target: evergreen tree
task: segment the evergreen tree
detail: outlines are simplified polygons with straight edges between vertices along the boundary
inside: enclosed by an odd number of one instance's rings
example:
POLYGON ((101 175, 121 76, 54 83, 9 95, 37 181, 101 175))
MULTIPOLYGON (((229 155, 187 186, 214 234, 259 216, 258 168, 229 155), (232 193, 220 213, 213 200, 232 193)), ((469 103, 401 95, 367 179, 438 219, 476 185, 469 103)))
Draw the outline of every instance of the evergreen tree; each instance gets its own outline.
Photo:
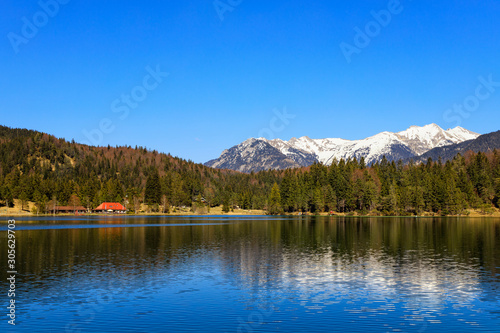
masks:
POLYGON ((21 191, 19 198, 21 202, 21 210, 25 210, 26 205, 27 207, 28 201, 29 199, 27 194, 25 190, 21 191))
POLYGON ((9 207, 13 207, 14 205, 14 197, 9 187, 5 187, 3 196, 5 201, 6 206, 9 207))
POLYGON ((230 209, 229 196, 228 198, 227 194, 223 200, 222 212, 227 213, 231 210, 230 209))
POLYGON ((280 185, 280 191, 282 203, 283 210, 287 212, 292 212, 297 210, 298 197, 297 199, 298 190, 297 192, 298 185, 296 176, 292 172, 291 170, 286 170, 282 181, 280 185))
POLYGON ((335 192, 330 184, 327 184, 329 185, 323 187, 323 191, 325 194, 325 207, 327 211, 333 211, 337 209, 337 198, 335 192))
POLYGON ((319 213, 323 212, 325 204, 324 203, 324 199, 323 194, 320 187, 319 186, 313 189, 313 198, 311 207, 311 211, 315 213, 319 213))
POLYGON ((494 203, 497 208, 500 208, 500 177, 495 179, 495 194, 494 203))
POLYGON ((414 186, 412 189, 412 205, 414 209, 415 214, 420 215, 425 208, 424 191, 422 187, 420 186, 414 186))
POLYGON ((271 192, 269 197, 267 213, 271 215, 277 215, 282 214, 283 210, 281 206, 281 198, 280 191, 279 187, 277 183, 274 183, 272 187, 271 192))
POLYGON ((446 214, 461 214, 467 207, 480 208, 486 212, 500 205, 500 152, 474 153, 468 152, 463 156, 459 154, 446 163, 429 161, 420 164, 389 161, 385 158, 369 167, 362 157, 358 163, 357 159, 334 161, 329 167, 316 162, 311 167, 292 170, 270 170, 247 174, 210 168, 141 147, 90 147, 67 141, 42 133, 27 130, 11 129, 0 126, 0 205, 13 206, 14 199, 21 200, 21 208, 25 210, 27 201, 35 201, 35 211, 40 212, 53 209, 46 209, 48 198, 58 198, 50 204, 71 205, 76 194, 85 207, 94 208, 105 200, 123 202, 125 196, 135 211, 139 211, 144 200, 155 206, 165 201, 174 206, 188 206, 201 194, 212 207, 222 204, 227 212, 237 205, 245 209, 269 209, 274 207, 285 212, 334 210, 347 213, 356 210, 382 210, 384 214, 430 212, 446 214), (279 185, 280 199, 277 204, 272 204, 271 197, 275 183, 279 185))
POLYGON ((146 181, 145 192, 145 200, 146 204, 151 205, 155 205, 160 204, 161 200, 161 187, 159 175, 157 170, 153 171, 148 177, 146 181))
POLYGON ((491 173, 489 161, 484 153, 479 152, 475 157, 473 161, 469 166, 468 171, 469 174, 474 187, 480 199, 484 202, 488 202, 491 198, 491 184, 490 175, 491 173))
POLYGON ((399 200, 396 189, 395 181, 394 180, 388 188, 388 192, 386 196, 382 197, 381 202, 381 209, 385 215, 394 215, 396 212, 398 208, 398 202, 399 200))

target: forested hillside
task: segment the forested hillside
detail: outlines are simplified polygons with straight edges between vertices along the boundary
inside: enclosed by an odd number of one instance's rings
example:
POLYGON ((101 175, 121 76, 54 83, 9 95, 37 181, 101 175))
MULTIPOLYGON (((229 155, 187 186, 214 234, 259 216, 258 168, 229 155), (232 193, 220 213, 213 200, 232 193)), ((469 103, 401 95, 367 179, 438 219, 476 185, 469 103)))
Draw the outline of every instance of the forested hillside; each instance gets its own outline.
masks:
POLYGON ((59 139, 47 134, 23 129, 11 129, 0 125, 0 202, 11 205, 14 199, 36 202, 41 212, 55 202, 62 205, 71 204, 77 201, 86 207, 94 208, 104 201, 129 202, 127 208, 134 210, 143 202, 152 205, 191 206, 192 202, 201 196, 209 205, 234 204, 247 208, 256 207, 264 207, 270 189, 277 176, 270 173, 263 173, 252 175, 223 170, 218 170, 141 147, 91 147, 59 139))
POLYGON ((389 214, 419 214, 425 211, 444 214, 461 214, 468 208, 480 208, 486 211, 499 204, 500 190, 500 151, 479 154, 468 152, 444 163, 430 160, 422 164, 389 162, 385 159, 367 168, 363 160, 336 161, 330 166, 315 164, 307 168, 270 171, 247 174, 211 168, 141 147, 91 147, 59 139, 47 134, 23 129, 12 129, 0 126, 0 204, 12 205, 13 199, 20 199, 24 206, 29 201, 35 202, 38 212, 45 212, 53 204, 68 205, 80 204, 93 209, 105 200, 126 203, 129 210, 138 211, 141 203, 146 203, 155 211, 161 207, 198 205, 223 206, 226 211, 237 206, 246 209, 266 209, 271 213, 306 211, 315 212, 329 211, 346 212, 356 211, 389 214))
POLYGON ((465 156, 458 155, 452 160, 445 163, 435 162, 429 159, 426 163, 416 164, 411 162, 405 165, 401 162, 389 162, 385 159, 367 168, 362 159, 359 163, 355 160, 335 162, 329 167, 317 163, 304 171, 285 170, 280 186, 280 200, 285 211, 309 210, 313 211, 332 210, 340 212, 351 212, 356 210, 365 213, 369 211, 386 215, 404 214, 420 214, 425 211, 443 214, 463 214, 467 208, 480 208, 484 211, 489 211, 494 204, 498 208, 500 193, 500 150, 488 153, 466 153, 465 156))

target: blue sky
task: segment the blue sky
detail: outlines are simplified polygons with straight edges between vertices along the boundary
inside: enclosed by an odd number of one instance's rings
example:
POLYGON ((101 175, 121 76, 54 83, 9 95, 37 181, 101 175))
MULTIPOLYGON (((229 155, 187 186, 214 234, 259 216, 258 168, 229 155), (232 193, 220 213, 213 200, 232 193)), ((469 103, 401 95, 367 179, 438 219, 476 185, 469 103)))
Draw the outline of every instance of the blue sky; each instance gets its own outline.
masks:
POLYGON ((500 36, 500 1, 414 1, 280 1, 238 0, 129 1, 59 0, 56 7, 53 0, 4 0, 0 5, 0 105, 2 125, 40 130, 66 139, 108 145, 140 145, 198 162, 218 157, 221 151, 250 137, 266 136, 287 139, 306 135, 313 138, 335 137, 359 139, 384 131, 401 131, 412 125, 435 123, 444 128, 459 126, 481 133, 499 130, 500 90, 500 36))

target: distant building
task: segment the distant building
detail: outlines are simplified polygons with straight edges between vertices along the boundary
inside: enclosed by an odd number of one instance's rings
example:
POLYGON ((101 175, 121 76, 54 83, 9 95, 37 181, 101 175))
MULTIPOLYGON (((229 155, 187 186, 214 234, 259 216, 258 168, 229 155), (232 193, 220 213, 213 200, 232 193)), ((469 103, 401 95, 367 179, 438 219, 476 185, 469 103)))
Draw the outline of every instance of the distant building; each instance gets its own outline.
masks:
POLYGON ((112 213, 126 213, 126 209, 122 204, 118 203, 108 202, 104 202, 96 208, 94 210, 95 212, 112 213))
POLYGON ((54 213, 80 213, 82 214, 87 212, 87 210, 85 207, 81 206, 55 206, 49 211, 52 211, 54 213))

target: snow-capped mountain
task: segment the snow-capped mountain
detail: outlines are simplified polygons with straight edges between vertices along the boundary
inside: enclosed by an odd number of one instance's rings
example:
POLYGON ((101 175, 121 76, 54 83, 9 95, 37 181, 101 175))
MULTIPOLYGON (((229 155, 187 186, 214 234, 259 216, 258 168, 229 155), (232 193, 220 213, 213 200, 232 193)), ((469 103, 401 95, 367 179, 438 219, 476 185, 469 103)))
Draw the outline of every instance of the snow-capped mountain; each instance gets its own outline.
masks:
POLYGON ((412 126, 407 130, 397 133, 396 134, 404 140, 410 147, 416 155, 420 155, 431 149, 478 138, 479 134, 472 132, 461 127, 456 127, 452 129, 444 130, 436 124, 431 124, 422 127, 412 126))
POLYGON ((363 156, 367 164, 381 160, 383 156, 390 160, 406 159, 420 155, 434 148, 458 143, 477 138, 480 135, 460 127, 444 130, 435 123, 421 127, 413 126, 404 131, 395 133, 391 132, 383 132, 361 140, 347 140, 338 138, 312 139, 306 136, 285 141, 280 139, 268 140, 264 138, 249 139, 238 145, 224 151, 220 157, 206 163, 207 166, 237 170, 244 172, 307 166, 317 161, 329 165, 335 160, 355 158, 359 159, 363 156))
POLYGON ((243 172, 259 171, 273 169, 278 169, 295 168, 312 164, 317 161, 314 155, 293 148, 289 148, 290 155, 285 155, 278 149, 272 146, 268 140, 251 138, 234 147, 223 151, 220 157, 204 164, 213 168, 230 169, 243 172))
POLYGON ((487 152, 495 150, 500 150, 500 131, 497 131, 479 136, 475 139, 462 142, 455 144, 434 148, 419 156, 412 159, 417 163, 425 163, 430 158, 435 161, 441 158, 442 162, 445 162, 454 158, 458 154, 464 155, 466 152, 471 151, 475 153, 482 152, 487 152))

